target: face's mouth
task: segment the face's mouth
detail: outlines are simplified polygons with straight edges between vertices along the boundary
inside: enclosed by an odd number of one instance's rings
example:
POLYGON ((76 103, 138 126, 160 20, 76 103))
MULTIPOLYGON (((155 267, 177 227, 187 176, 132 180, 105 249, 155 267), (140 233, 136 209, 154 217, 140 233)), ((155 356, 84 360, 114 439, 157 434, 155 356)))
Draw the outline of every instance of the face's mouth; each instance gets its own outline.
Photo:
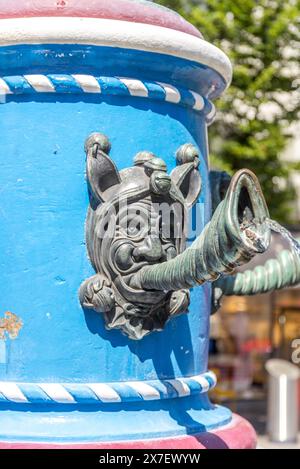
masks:
POLYGON ((177 251, 175 246, 171 241, 167 242, 162 242, 159 237, 149 235, 138 243, 128 239, 118 239, 111 245, 110 254, 111 264, 115 273, 126 279, 126 283, 130 284, 130 277, 144 267, 167 261, 177 256, 177 251))
POLYGON ((161 258, 163 254, 163 248, 159 240, 160 248, 157 244, 155 251, 156 255, 148 250, 149 246, 149 242, 143 242, 138 245, 129 240, 116 240, 111 246, 110 257, 111 261, 110 264, 112 268, 114 278, 113 285, 122 296, 128 304, 133 304, 138 305, 138 309, 148 307, 154 308, 155 305, 161 302, 166 295, 166 292, 146 291, 141 288, 132 284, 132 279, 135 278, 137 273, 145 267, 159 263, 158 257, 161 258))
POLYGON ((150 246, 149 240, 137 246, 130 241, 126 241, 118 241, 113 244, 111 248, 111 256, 112 262, 116 270, 120 273, 126 275, 137 271, 145 265, 154 264, 162 259, 164 254, 162 246, 159 240, 150 246))

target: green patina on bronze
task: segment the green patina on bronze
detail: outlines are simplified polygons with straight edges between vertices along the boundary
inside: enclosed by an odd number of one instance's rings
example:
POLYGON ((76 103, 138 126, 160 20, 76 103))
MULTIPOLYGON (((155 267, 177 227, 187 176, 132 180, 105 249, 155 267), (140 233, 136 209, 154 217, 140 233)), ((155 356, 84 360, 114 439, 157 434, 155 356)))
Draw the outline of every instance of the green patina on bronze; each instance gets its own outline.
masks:
POLYGON ((206 226, 201 234, 191 246, 175 258, 160 264, 145 267, 138 272, 132 280, 132 286, 145 289, 167 291, 192 287, 208 281, 214 281, 223 273, 230 274, 234 268, 247 262, 256 254, 264 252, 270 244, 270 229, 267 224, 268 210, 258 181, 255 175, 249 170, 241 170, 232 178, 224 200, 220 202, 216 209, 212 219, 206 226))
POLYGON ((249 295, 281 288, 297 283, 300 279, 300 262, 298 254, 287 251, 282 252, 279 257, 256 269, 232 276, 235 268, 249 262, 255 255, 265 252, 270 244, 271 230, 278 231, 288 238, 289 234, 284 228, 269 219, 268 209, 257 178, 251 171, 244 169, 237 172, 231 180, 227 174, 214 171, 210 173, 213 213, 212 218, 191 246, 185 250, 187 229, 188 211, 196 202, 201 191, 202 182, 199 170, 200 159, 197 148, 188 142, 176 151, 176 168, 169 174, 164 160, 145 150, 134 156, 134 166, 120 171, 109 156, 110 142, 104 134, 94 133, 86 140, 87 167, 90 201, 86 225, 87 245, 90 259, 96 274, 85 280, 80 288, 79 295, 82 306, 87 309, 93 309, 103 315, 108 329, 119 329, 131 339, 139 340, 153 331, 161 330, 171 318, 188 311, 190 288, 208 282, 214 282, 213 309, 217 309, 223 295, 249 295))
POLYGON ((162 288, 149 290, 133 284, 138 272, 144 267, 162 263, 173 258, 184 251, 185 247, 187 220, 187 212, 196 202, 201 191, 202 182, 199 170, 200 161, 198 149, 189 143, 180 147, 176 154, 176 166, 169 175, 165 161, 148 151, 139 152, 133 159, 134 166, 119 171, 109 155, 111 145, 107 137, 100 133, 94 133, 86 139, 85 147, 87 158, 87 176, 90 201, 86 224, 86 237, 89 256, 96 274, 85 280, 80 287, 79 296, 82 306, 86 309, 93 309, 103 315, 107 329, 119 329, 133 340, 139 340, 153 331, 162 330, 168 320, 176 316, 187 312, 189 304, 189 291, 185 289, 173 289, 166 291, 162 288))
POLYGON ((273 259, 269 259, 264 265, 260 265, 251 270, 247 270, 242 273, 238 273, 233 276, 220 279, 215 282, 215 296, 218 300, 224 295, 230 296, 235 295, 253 295, 265 293, 297 285, 300 281, 300 259, 298 255, 295 251, 288 250, 284 250, 279 253, 277 257, 273 259))

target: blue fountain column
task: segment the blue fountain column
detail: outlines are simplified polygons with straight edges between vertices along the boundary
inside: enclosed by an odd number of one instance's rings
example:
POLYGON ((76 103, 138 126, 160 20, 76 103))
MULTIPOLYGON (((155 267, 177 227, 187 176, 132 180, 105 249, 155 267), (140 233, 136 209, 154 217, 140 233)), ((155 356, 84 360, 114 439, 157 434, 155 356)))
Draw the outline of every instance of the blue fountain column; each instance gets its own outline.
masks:
MULTIPOLYGON (((193 290, 189 314, 170 321, 164 332, 154 333, 139 342, 130 340, 117 331, 106 332, 101 315, 91 312, 84 314, 78 300, 78 289, 82 281, 94 273, 86 252, 84 228, 87 209, 89 203, 85 173, 84 141, 91 132, 100 131, 109 136, 112 144, 111 156, 119 168, 132 167, 134 154, 142 150, 148 150, 164 158, 170 171, 175 165, 175 151, 181 145, 188 142, 196 144, 200 151, 203 186, 198 205, 193 214, 192 229, 197 225, 198 233, 191 233, 191 237, 199 233, 210 218, 210 197, 208 183, 206 116, 212 107, 207 101, 203 112, 193 110, 192 94, 186 105, 165 102, 166 90, 156 85, 151 97, 151 81, 142 80, 149 91, 149 97, 132 97, 123 82, 116 78, 116 68, 98 81, 105 94, 82 92, 70 73, 54 74, 62 69, 58 60, 42 71, 56 90, 50 93, 38 92, 28 83, 35 83, 28 75, 26 64, 19 65, 19 73, 13 76, 5 66, 5 59, 8 53, 20 53, 29 60, 33 48, 22 46, 18 48, 7 48, 1 52, 1 75, 12 93, 6 96, 6 102, 0 106, 2 139, 1 145, 2 163, 0 179, 1 195, 1 224, 0 247, 3 276, 0 287, 0 312, 11 311, 21 319, 23 326, 17 339, 5 341, 6 356, 1 366, 1 379, 17 381, 99 381, 140 380, 195 375, 207 370, 208 323, 210 304, 210 289, 208 285, 193 290)), ((99 64, 105 59, 106 49, 93 47, 92 53, 99 64)), ((126 69, 129 77, 140 78, 134 66, 126 69)), ((66 54, 68 49, 52 46, 53 54, 66 54)), ((175 86, 170 76, 155 77, 175 86)), ((93 69, 91 76, 101 77, 101 70, 93 69)), ((79 59, 70 69, 81 68, 79 59)), ((118 52, 115 51, 114 65, 118 60, 118 52)), ((145 54, 145 61, 149 60, 149 54, 145 54)), ((185 81, 187 94, 189 82, 185 81)))
POLYGON ((29 44, 1 46, 0 50, 1 134, 0 209, 0 259, 2 275, 0 285, 0 318, 7 312, 14 314, 1 321, 3 335, 0 339, 0 440, 20 441, 110 441, 173 436, 213 429, 230 421, 231 415, 228 410, 211 406, 206 390, 214 383, 210 376, 201 384, 189 379, 207 372, 209 321, 211 294, 209 284, 192 290, 189 313, 170 321, 162 332, 153 333, 140 341, 132 341, 117 331, 106 331, 100 314, 83 311, 78 300, 78 289, 83 280, 94 274, 85 246, 85 219, 89 202, 85 172, 84 141, 90 133, 100 131, 108 136, 112 144, 111 156, 119 169, 132 166, 134 154, 143 150, 150 151, 166 160, 169 172, 175 167, 175 151, 184 143, 193 143, 200 149, 200 169, 203 185, 198 204, 191 217, 191 240, 200 233, 211 215, 208 175, 207 124, 213 117, 213 106, 207 95, 218 95, 227 86, 220 74, 211 68, 182 58, 139 50, 90 45, 52 44, 29 44), (150 401, 126 383, 171 380, 159 398, 150 401), (108 404, 85 386, 90 383, 113 383, 112 390, 120 398, 108 404), (58 385, 66 391, 58 396, 58 385), (16 324, 23 327, 12 331, 16 324), (171 381, 180 378, 188 381, 171 381))

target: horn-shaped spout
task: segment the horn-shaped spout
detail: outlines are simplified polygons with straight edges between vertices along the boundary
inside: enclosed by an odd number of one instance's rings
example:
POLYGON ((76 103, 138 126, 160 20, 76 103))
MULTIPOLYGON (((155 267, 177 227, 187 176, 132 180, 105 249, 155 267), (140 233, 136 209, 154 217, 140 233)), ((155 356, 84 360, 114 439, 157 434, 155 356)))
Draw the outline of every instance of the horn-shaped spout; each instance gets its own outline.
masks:
POLYGON ((231 273, 234 268, 247 262, 255 255, 263 252, 268 248, 270 240, 270 230, 265 221, 268 216, 268 210, 258 181, 255 175, 250 170, 240 170, 232 179, 224 200, 219 204, 211 220, 206 226, 201 234, 191 246, 175 258, 160 264, 143 267, 132 279, 131 286, 152 290, 162 290, 169 291, 192 287, 208 281, 214 281, 223 273, 231 273))

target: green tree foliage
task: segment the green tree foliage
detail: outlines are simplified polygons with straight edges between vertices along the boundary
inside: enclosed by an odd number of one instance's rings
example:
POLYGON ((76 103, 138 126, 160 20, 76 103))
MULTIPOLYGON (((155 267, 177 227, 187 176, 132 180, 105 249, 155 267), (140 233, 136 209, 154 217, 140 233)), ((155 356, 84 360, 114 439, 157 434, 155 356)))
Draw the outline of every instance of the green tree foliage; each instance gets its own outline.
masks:
POLYGON ((258 176, 262 185, 272 217, 283 222, 291 222, 291 203, 295 198, 295 192, 289 181, 290 171, 300 171, 299 164, 291 163, 282 160, 281 155, 288 143, 291 136, 291 123, 299 120, 300 102, 299 96, 300 74, 299 60, 300 56, 300 0, 158 0, 157 2, 179 12, 199 29, 207 40, 221 48, 230 57, 234 70, 232 85, 216 103, 219 112, 216 120, 210 129, 211 163, 214 167, 232 172, 244 167, 252 169, 258 176))

